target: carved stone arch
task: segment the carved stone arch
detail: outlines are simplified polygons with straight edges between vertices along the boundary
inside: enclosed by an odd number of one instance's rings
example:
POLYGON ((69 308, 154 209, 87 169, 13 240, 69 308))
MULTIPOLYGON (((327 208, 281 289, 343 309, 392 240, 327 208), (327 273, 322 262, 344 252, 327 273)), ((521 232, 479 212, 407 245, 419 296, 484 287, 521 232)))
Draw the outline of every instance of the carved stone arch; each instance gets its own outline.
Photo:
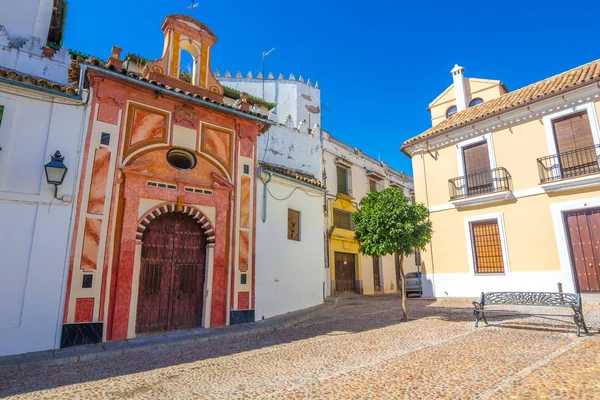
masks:
POLYGON ((181 212, 190 216, 200 224, 206 236, 206 241, 208 245, 215 244, 215 232, 213 226, 203 212, 194 207, 186 206, 185 205, 178 211, 176 203, 169 203, 160 205, 152 209, 143 215, 139 222, 136 234, 136 241, 141 242, 144 232, 152 220, 165 213, 173 212, 181 212))

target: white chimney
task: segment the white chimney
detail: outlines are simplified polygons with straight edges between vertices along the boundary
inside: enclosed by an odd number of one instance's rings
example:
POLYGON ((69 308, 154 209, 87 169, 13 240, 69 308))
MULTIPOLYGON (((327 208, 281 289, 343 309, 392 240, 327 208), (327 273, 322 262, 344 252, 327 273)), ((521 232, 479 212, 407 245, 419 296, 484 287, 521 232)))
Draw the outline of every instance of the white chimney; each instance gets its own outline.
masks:
POLYGON ((456 99, 457 110, 460 111, 466 109, 467 100, 466 99, 466 94, 464 84, 464 73, 465 69, 457 64, 456 63, 454 67, 451 71, 452 77, 453 75, 454 88, 456 99))

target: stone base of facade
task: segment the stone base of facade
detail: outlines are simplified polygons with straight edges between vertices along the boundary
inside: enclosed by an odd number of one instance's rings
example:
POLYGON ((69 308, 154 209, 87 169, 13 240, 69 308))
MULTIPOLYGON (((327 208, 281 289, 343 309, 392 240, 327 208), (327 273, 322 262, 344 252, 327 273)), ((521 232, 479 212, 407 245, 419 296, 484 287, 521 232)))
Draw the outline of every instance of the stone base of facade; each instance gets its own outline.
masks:
POLYGON ((101 343, 102 341, 103 323, 76 323, 72 324, 64 324, 62 328, 61 344, 59 348, 65 348, 74 346, 101 343))
POLYGON ((243 323, 255 322, 255 310, 231 310, 230 313, 230 325, 242 324, 243 323))

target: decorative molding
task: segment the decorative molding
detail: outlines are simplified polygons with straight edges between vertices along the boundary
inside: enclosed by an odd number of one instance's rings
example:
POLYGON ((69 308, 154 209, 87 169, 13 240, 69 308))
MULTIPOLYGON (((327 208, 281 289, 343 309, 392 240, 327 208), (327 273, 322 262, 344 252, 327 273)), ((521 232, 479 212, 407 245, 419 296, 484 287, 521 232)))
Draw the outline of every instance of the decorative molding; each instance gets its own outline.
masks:
POLYGON ((198 113, 195 111, 194 107, 187 104, 183 104, 175 107, 174 112, 174 119, 175 123, 179 124, 192 129, 198 129, 199 119, 198 113))
POLYGON ((457 200, 450 201, 450 203, 457 208, 473 206, 493 203, 503 201, 511 197, 511 191, 503 191, 477 196, 469 197, 457 200))
POLYGON ((569 190, 589 187, 596 186, 600 186, 600 174, 593 174, 595 175, 590 175, 572 179, 568 179, 542 184, 540 184, 540 188, 547 193, 563 191, 569 190))
POLYGON ((215 232, 213 227, 210 222, 202 212, 194 207, 183 205, 180 206, 179 203, 170 203, 168 204, 164 204, 154 208, 146 213, 140 220, 136 234, 136 241, 141 243, 144 232, 149 225, 151 221, 163 214, 171 212, 180 212, 189 215, 200 224, 206 236, 207 243, 215 243, 215 232))

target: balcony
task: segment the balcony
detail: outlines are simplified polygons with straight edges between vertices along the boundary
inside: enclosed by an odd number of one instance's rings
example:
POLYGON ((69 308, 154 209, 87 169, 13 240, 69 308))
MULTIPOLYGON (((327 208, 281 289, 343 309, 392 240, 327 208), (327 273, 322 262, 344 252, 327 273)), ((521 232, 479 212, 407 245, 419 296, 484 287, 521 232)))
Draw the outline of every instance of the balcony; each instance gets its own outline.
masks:
POLYGON ((537 160, 541 187, 547 191, 569 190, 570 189, 600 184, 600 145, 596 145, 588 147, 539 158, 537 160))
POLYGON ((482 171, 455 178, 449 180, 450 202, 458 207, 482 204, 504 200, 510 195, 512 188, 512 183, 511 176, 505 168, 501 167, 488 170, 482 171))

